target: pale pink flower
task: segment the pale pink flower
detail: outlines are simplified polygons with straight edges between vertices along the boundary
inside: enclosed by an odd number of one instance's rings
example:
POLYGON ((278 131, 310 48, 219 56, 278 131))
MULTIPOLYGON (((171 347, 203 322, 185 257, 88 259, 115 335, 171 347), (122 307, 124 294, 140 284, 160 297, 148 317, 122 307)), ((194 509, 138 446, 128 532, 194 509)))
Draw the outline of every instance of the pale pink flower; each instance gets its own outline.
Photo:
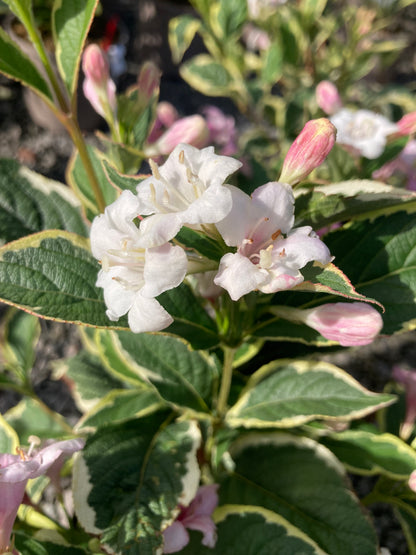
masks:
POLYGON ((219 270, 213 282, 227 290, 232 300, 237 300, 251 291, 258 290, 264 293, 272 293, 283 290, 289 289, 302 282, 304 278, 300 271, 308 262, 316 260, 322 264, 330 263, 331 256, 326 246, 308 226, 292 229, 294 218, 294 199, 291 187, 286 183, 271 182, 256 189, 250 197, 236 187, 228 186, 232 196, 232 208, 226 218, 216 224, 227 245, 237 247, 237 252, 224 255, 221 259, 219 270))
POLYGON ((268 33, 262 29, 249 22, 244 25, 242 32, 242 38, 246 45, 248 50, 253 51, 266 51, 270 46, 271 42, 268 33))
POLYGON ((316 88, 316 98, 318 106, 328 115, 332 115, 338 111, 342 108, 342 101, 337 88, 332 82, 326 80, 319 83, 316 88))
POLYGON ((104 300, 107 307, 107 315, 110 320, 117 320, 127 312, 129 325, 133 332, 158 331, 165 328, 174 320, 155 298, 163 292, 176 287, 183 281, 187 270, 187 258, 183 248, 164 242, 154 248, 144 248, 141 243, 141 234, 134 221, 140 213, 140 203, 136 196, 126 189, 117 200, 105 209, 105 213, 95 218, 92 224, 90 237, 92 254, 102 265, 96 284, 104 289, 104 300))
POLYGON ((346 108, 343 108, 331 117, 331 122, 335 125, 337 132, 336 141, 341 144, 349 146, 356 150, 360 154, 369 159, 377 159, 383 152, 387 143, 387 137, 396 133, 398 129, 397 125, 393 123, 383 116, 368 110, 361 110, 353 111, 346 108))
POLYGON ((19 455, 4 454, 0 454, 0 553, 7 551, 10 544, 10 539, 14 523, 17 513, 19 507, 22 502, 26 486, 28 480, 39 476, 46 473, 57 460, 64 454, 69 455, 83 448, 84 444, 84 440, 80 439, 74 439, 53 443, 42 449, 32 456, 32 446, 26 455, 22 450, 19 455))
POLYGON ((82 59, 82 66, 85 76, 83 84, 83 91, 85 96, 89 101, 97 113, 106 119, 112 119, 116 111, 116 86, 114 82, 110 77, 109 68, 109 63, 104 52, 95 44, 91 44, 85 49, 82 59))
POLYGON ((165 130, 173 125, 173 123, 179 119, 179 115, 175 107, 169 102, 165 101, 158 103, 156 110, 156 118, 151 131, 147 140, 149 144, 154 142, 162 135, 165 130))
POLYGON ((415 492, 416 492, 416 470, 414 470, 410 475, 408 482, 408 484, 411 490, 415 492))
POLYGON ((370 305, 366 303, 357 302, 347 303, 339 302, 321 305, 316 308, 302 311, 301 320, 310 327, 316 330, 324 337, 332 341, 336 341, 343 346, 354 346, 365 345, 371 343, 381 330, 383 325, 382 317, 378 311, 370 305))
POLYGON ((404 115, 397 123, 398 131, 399 134, 404 136, 414 134, 416 131, 416 111, 404 115))
POLYGON ((215 106, 207 106, 202 111, 206 121, 207 126, 209 130, 209 143, 215 145, 221 155, 228 156, 234 155, 237 151, 236 138, 237 140, 237 131, 235 125, 235 119, 231 116, 226 116, 220 109, 215 106))
POLYGON ((416 140, 410 140, 401 152, 398 157, 385 164, 371 175, 375 179, 386 181, 394 174, 398 173, 406 177, 407 181, 406 188, 416 192, 416 140))
POLYGON ((408 370, 395 365, 393 368, 392 376, 396 381, 400 383, 405 387, 406 395, 406 414, 405 419, 401 427, 400 434, 405 440, 411 435, 416 419, 416 371, 408 370))
POLYGON ((174 122, 169 129, 162 134, 156 141, 147 147, 145 151, 147 156, 157 156, 170 154, 177 145, 181 143, 189 144, 197 148, 201 148, 207 145, 209 141, 209 130, 203 117, 199 115, 194 115, 182 118, 174 122))
POLYGON ((217 483, 200 487, 195 497, 189 506, 182 508, 176 520, 163 532, 164 542, 164 549, 163 553, 168 554, 177 552, 183 549, 189 542, 189 535, 187 529, 200 531, 203 535, 202 541, 202 545, 210 548, 214 548, 216 543, 216 527, 211 515, 218 504, 217 483))
POLYGON ((232 200, 230 190, 223 185, 227 177, 241 167, 241 163, 234 158, 216 155, 212 146, 200 150, 190 145, 180 144, 173 151, 164 164, 159 167, 152 161, 151 166, 153 175, 140 183, 137 188, 137 194, 141 209, 140 214, 148 216, 141 223, 140 227, 143 246, 155 247, 164 243, 176 236, 182 226, 199 226, 205 224, 213 224, 224 218, 231 209, 232 200))
POLYGON ((329 153, 335 143, 336 131, 335 127, 326 117, 308 121, 299 135, 292 144, 284 160, 280 181, 293 185, 299 182, 307 176, 316 168, 321 165, 329 153))

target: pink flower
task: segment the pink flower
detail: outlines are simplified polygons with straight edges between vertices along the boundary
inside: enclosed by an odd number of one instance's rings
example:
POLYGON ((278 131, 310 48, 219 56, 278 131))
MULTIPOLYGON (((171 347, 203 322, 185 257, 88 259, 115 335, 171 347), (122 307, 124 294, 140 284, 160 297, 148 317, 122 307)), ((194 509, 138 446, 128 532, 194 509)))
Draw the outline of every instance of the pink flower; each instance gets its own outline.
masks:
POLYGON ((35 478, 45 473, 60 458, 62 454, 71 454, 83 448, 84 444, 84 440, 80 439, 74 439, 65 441, 56 442, 42 449, 32 456, 33 443, 26 455, 21 449, 18 455, 4 454, 0 454, 0 553, 7 551, 10 544, 10 539, 14 523, 17 513, 19 507, 22 502, 26 486, 29 479, 35 478))
POLYGON ((156 142, 150 145, 145 151, 148 156, 166 155, 171 153, 178 144, 183 143, 191 145, 197 148, 202 148, 208 144, 209 140, 209 131, 206 123, 203 117, 199 115, 194 115, 179 119, 173 123, 171 127, 158 138, 156 142))
POLYGON ((144 102, 148 102, 152 99, 154 95, 158 94, 159 90, 160 80, 161 73, 158 67, 151 61, 148 61, 143 64, 138 77, 138 85, 139 93, 141 98, 144 102))
POLYGON ((336 128, 328 119, 324 118, 308 121, 303 129, 291 146, 284 160, 282 171, 279 181, 294 185, 310 174, 312 170, 321 165, 334 145, 336 136, 336 128))
POLYGON ((219 153, 226 156, 233 156, 237 151, 236 141, 237 133, 235 125, 235 119, 231 116, 227 116, 218 108, 214 106, 207 106, 202 111, 206 121, 209 131, 209 143, 218 147, 219 153))
POLYGON ((291 187, 287 183, 270 182, 256 189, 250 197, 236 187, 227 186, 232 195, 232 208, 228 215, 216 225, 227 245, 237 247, 237 251, 228 253, 221 258, 219 270, 213 282, 227 290, 232 300, 237 300, 251 291, 259 290, 264 293, 271 293, 292 288, 304 279, 300 271, 308 262, 316 260, 323 264, 330 263, 331 257, 328 248, 313 232, 311 227, 306 226, 292 230, 294 219, 294 199, 291 187))
POLYGON ((416 492, 416 470, 414 470, 410 475, 408 482, 408 484, 411 490, 415 492, 416 492))
POLYGON ((317 85, 316 90, 316 98, 318 106, 328 115, 332 115, 338 111, 342 108, 342 101, 339 94, 338 90, 332 82, 328 81, 322 81, 317 85))
POLYGON ((110 77, 108 60, 104 52, 95 44, 91 44, 85 49, 82 59, 82 67, 85 75, 85 79, 83 83, 83 91, 85 96, 89 101, 97 113, 106 119, 113 119, 113 115, 116 110, 116 85, 110 77))
POLYGON ((378 311, 368 304, 359 302, 347 303, 338 302, 340 303, 333 303, 325 304, 313 309, 302 311, 301 320, 307 325, 318 331, 321 335, 330 340, 339 342, 343 346, 356 346, 370 344, 383 327, 383 321, 378 311))
POLYGON ((173 123, 179 119, 179 115, 175 107, 170 103, 166 101, 158 103, 156 110, 156 119, 154 123, 151 131, 147 140, 149 144, 154 142, 162 135, 165 130, 173 125, 173 123))
POLYGON ((163 553, 168 554, 177 552, 184 548, 189 542, 189 535, 187 529, 200 531, 203 535, 202 544, 211 548, 215 547, 216 541, 216 527, 211 515, 218 504, 217 484, 211 484, 199 488, 195 497, 188 507, 181 508, 179 515, 175 521, 163 532, 164 540, 164 549, 163 553))
POLYGON ((404 115, 397 123, 398 131, 399 134, 404 136, 416 133, 416 111, 404 115))
MULTIPOLYGON (((401 427, 400 436, 406 439, 411 435, 416 419, 416 371, 407 370, 398 366, 394 366, 392 375, 395 380, 405 386, 406 396, 406 414, 405 419, 401 427)), ((415 492, 416 490, 416 476, 415 474, 413 482, 415 486, 415 492)))

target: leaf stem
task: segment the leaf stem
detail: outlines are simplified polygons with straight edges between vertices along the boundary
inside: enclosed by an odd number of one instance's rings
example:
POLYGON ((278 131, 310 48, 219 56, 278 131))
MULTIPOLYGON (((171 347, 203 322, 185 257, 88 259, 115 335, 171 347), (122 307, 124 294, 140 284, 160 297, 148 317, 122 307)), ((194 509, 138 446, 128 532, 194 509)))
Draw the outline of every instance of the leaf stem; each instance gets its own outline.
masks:
POLYGON ((224 353, 224 359, 223 368, 220 387, 217 405, 217 412, 219 417, 223 417, 227 410, 227 404, 231 386, 233 369, 233 364, 236 348, 233 348, 226 346, 223 347, 224 353))
POLYGON ((81 131, 77 122, 71 114, 66 120, 65 124, 73 142, 77 149, 81 160, 88 177, 89 181, 97 203, 97 206, 100 212, 104 212, 106 205, 106 203, 98 181, 81 131))

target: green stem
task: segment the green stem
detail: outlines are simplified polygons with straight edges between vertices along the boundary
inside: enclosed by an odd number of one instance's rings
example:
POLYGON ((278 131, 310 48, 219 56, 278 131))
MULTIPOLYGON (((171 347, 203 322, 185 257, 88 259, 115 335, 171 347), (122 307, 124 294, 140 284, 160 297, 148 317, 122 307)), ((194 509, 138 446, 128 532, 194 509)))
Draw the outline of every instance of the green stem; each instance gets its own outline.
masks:
POLYGON ((220 389, 218 398, 217 409, 218 416, 222 418, 226 412, 231 385, 232 380, 233 366, 234 356, 237 348, 232 348, 224 345, 224 360, 221 381, 220 389))
POLYGON ((71 115, 67 119, 65 124, 73 142, 77 149, 81 160, 88 177, 92 189, 97 203, 97 206, 100 212, 104 212, 106 205, 106 203, 94 170, 82 133, 76 120, 71 115))
POLYGON ((63 112, 68 113, 69 111, 69 107, 60 87, 58 80, 52 67, 41 37, 32 20, 25 17, 25 15, 22 11, 19 16, 24 26, 33 45, 37 52, 51 84, 60 108, 63 112))

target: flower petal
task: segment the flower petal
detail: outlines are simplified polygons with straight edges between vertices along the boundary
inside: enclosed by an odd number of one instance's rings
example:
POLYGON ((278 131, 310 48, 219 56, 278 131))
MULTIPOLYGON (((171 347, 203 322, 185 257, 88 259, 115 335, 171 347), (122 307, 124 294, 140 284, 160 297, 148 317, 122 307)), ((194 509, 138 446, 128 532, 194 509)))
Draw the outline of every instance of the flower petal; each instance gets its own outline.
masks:
POLYGON ((144 277, 145 284, 140 293, 146 297, 154 297, 165 291, 176 287, 182 282, 185 277, 187 269, 187 257, 185 252, 180 246, 173 246, 168 243, 166 243, 160 247, 146 250, 144 277))
POLYGON ((189 535, 187 531, 181 522, 175 521, 167 528, 163 532, 164 542, 164 546, 163 553, 168 554, 177 552, 183 549, 189 542, 189 535))
POLYGON ((167 327, 172 323, 173 319, 155 298, 146 298, 139 292, 134 296, 134 301, 128 315, 128 321, 130 329, 135 333, 159 331, 167 327))
POLYGON ((221 258, 218 272, 213 282, 227 290, 232 300, 236 301, 244 295, 257 289, 261 283, 267 279, 268 275, 267 271, 257 267, 246 257, 237 253, 228 253, 221 258))

